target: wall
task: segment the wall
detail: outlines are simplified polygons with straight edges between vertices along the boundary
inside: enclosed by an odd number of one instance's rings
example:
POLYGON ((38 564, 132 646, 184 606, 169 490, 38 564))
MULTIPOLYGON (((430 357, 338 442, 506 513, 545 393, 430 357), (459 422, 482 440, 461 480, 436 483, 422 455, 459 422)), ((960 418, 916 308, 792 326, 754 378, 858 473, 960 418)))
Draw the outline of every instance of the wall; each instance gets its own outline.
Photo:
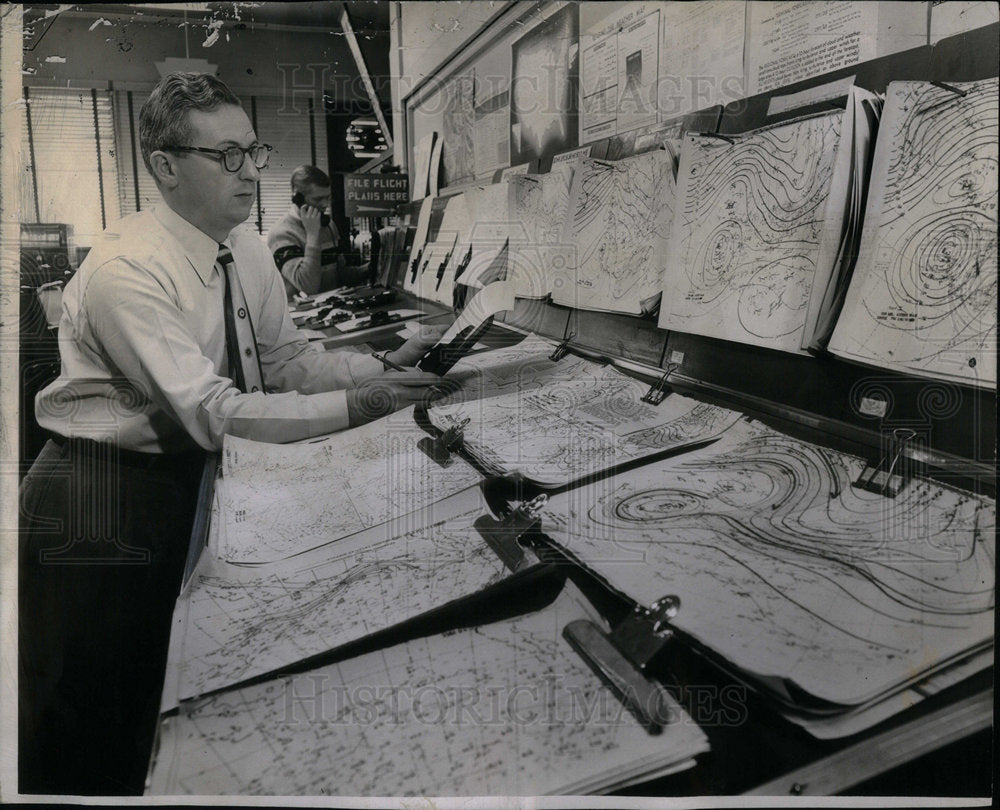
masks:
MULTIPOLYGON (((927 45, 931 38, 982 26, 997 19, 997 4, 981 2, 949 2, 936 5, 915 0, 798 3, 763 0, 717 0, 693 3, 662 0, 640 0, 633 2, 578 2, 581 86, 585 85, 587 46, 651 13, 660 14, 659 87, 651 121, 662 123, 697 110, 751 96, 807 76, 832 71, 855 62, 863 62, 927 45), (855 26, 854 35, 841 37, 836 32, 839 25, 855 26)), ((392 20, 394 133, 401 146, 394 160, 412 168, 414 144, 431 131, 441 132, 446 101, 428 85, 441 87, 452 78, 476 70, 476 106, 483 101, 479 94, 480 75, 509 75, 511 45, 562 3, 550 2, 499 3, 487 2, 398 2, 392 20)), ((588 143, 638 128, 621 122, 580 132, 580 143, 588 143)))
POLYGON ((398 43, 400 75, 404 81, 403 96, 438 68, 442 62, 460 49, 478 33, 488 21, 498 14, 510 3, 497 0, 480 0, 476 2, 401 2, 400 30, 398 43))

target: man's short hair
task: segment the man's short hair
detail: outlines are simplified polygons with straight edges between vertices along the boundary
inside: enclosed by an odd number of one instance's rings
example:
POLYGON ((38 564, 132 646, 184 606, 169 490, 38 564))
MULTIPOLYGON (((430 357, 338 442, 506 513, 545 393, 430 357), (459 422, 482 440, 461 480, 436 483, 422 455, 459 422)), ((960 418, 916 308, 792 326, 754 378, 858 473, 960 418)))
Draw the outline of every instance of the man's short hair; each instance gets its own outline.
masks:
POLYGON ((310 165, 301 165, 292 171, 291 180, 291 187, 293 192, 306 192, 310 186, 326 188, 331 185, 329 176, 317 167, 310 165))
POLYGON ((151 152, 190 145, 191 129, 187 114, 190 109, 209 112, 225 104, 242 106, 240 99, 220 80, 211 74, 197 73, 172 73, 163 77, 157 84, 140 110, 139 121, 140 145, 143 161, 148 171, 153 174, 150 162, 151 152))

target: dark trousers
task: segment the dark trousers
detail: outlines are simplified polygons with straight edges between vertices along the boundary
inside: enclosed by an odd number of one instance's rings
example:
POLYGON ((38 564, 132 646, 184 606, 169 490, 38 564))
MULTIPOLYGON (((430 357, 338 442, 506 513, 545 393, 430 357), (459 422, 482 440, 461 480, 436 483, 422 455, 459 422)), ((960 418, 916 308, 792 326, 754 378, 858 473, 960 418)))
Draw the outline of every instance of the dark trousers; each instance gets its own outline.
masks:
POLYGON ((19 600, 19 790, 23 793, 99 795, 141 795, 157 723, 173 606, 179 590, 193 522, 204 455, 150 456, 84 440, 48 441, 22 483, 20 493, 19 600))

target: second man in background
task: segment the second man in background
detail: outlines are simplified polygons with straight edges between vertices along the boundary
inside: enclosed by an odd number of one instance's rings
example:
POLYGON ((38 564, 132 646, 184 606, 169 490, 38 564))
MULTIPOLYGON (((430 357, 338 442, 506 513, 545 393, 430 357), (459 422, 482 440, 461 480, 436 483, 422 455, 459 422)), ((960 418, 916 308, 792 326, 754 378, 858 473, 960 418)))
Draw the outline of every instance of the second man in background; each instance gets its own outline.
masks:
POLYGON ((315 166, 303 165, 296 168, 291 175, 292 205, 287 214, 268 231, 267 245, 283 278, 286 294, 289 299, 300 293, 310 295, 345 286, 364 283, 367 273, 367 266, 348 266, 339 233, 328 214, 331 198, 331 185, 328 175, 315 166))

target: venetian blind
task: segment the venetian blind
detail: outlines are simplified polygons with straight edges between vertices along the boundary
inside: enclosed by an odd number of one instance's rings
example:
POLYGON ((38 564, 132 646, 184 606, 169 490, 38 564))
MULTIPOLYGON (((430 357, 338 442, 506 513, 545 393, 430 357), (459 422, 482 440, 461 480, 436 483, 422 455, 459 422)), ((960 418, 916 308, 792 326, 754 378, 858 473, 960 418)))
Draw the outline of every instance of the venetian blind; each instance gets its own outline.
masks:
POLYGON ((22 141, 26 165, 33 178, 30 203, 22 207, 21 216, 23 220, 35 219, 37 204, 37 221, 72 224, 76 246, 89 246, 106 226, 120 217, 116 159, 116 148, 110 92, 85 89, 32 88, 25 88, 25 114, 31 137, 22 141))
POLYGON ((122 213, 129 213, 149 208, 160 199, 160 194, 152 177, 146 169, 142 159, 139 138, 139 112, 149 93, 141 92, 114 91, 114 120, 120 148, 116 151, 116 157, 118 176, 118 191, 122 213), (131 117, 129 107, 129 96, 131 96, 131 117))
MULTIPOLYGON (((312 115, 305 99, 295 98, 293 102, 282 97, 255 96, 256 133, 261 141, 272 145, 270 164, 262 173, 259 189, 261 232, 264 233, 286 213, 291 203, 290 175, 296 167, 303 164, 314 164, 328 173, 325 122, 321 106, 317 115, 314 104, 312 115)), ((256 209, 251 216, 251 221, 256 221, 256 209)))

